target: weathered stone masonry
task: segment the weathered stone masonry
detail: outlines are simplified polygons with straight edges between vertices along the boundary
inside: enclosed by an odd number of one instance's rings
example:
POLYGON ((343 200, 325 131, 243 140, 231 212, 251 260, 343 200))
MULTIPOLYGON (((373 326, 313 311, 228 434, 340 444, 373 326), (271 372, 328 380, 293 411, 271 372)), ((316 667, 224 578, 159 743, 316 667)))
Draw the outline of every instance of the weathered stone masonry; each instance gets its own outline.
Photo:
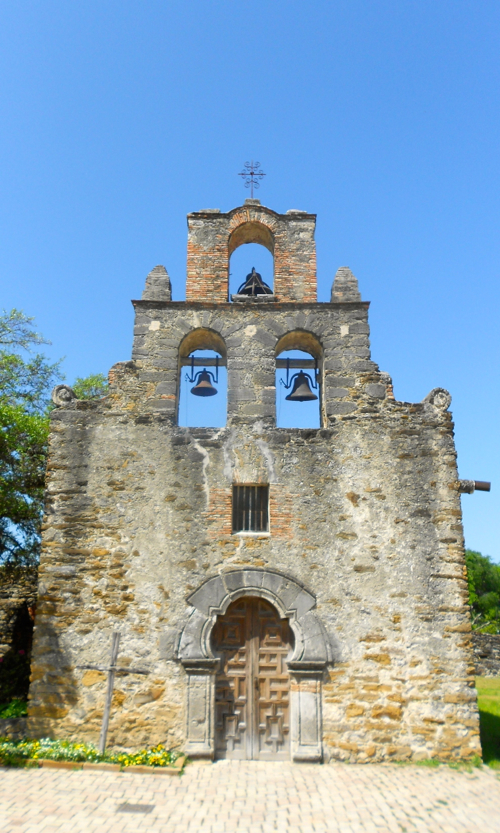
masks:
POLYGON ((395 401, 389 377, 370 358, 367 303, 361 301, 355 277, 346 267, 337 271, 330 304, 315 302, 314 215, 298 212, 280 216, 252 200, 228 214, 202 212, 189 216, 188 302, 172 302, 168 274, 159 266, 149 275, 143 299, 137 302, 133 357, 110 370, 111 394, 100 402, 78 402, 67 392, 53 412, 46 508, 30 698, 30 732, 97 741, 106 686, 103 673, 78 669, 79 664, 107 662, 112 630, 122 632, 120 664, 149 664, 150 677, 117 676, 110 729, 110 743, 130 747, 159 742, 182 745, 191 755, 214 756, 213 695, 216 661, 211 648, 211 628, 234 601, 245 596, 261 597, 289 621, 296 640, 288 664, 291 683, 291 757, 296 760, 466 759, 479 751, 478 724, 464 558, 460 499, 449 395, 439 388, 418 404, 395 401), (196 348, 219 349, 228 370, 228 415, 225 429, 194 429, 177 427, 180 361, 196 348), (275 352, 302 348, 319 360, 322 424, 320 430, 275 428, 275 352), (275 252, 274 294, 263 301, 228 302, 227 267, 231 246, 259 241, 275 252), (270 534, 242 536, 231 532, 232 485, 269 484, 270 534))

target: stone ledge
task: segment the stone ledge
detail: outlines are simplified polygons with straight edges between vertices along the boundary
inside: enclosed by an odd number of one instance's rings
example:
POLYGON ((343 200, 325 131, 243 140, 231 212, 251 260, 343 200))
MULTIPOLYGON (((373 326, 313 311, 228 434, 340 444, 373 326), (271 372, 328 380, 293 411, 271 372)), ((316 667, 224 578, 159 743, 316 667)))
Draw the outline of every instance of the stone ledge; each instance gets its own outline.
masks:
POLYGON ((100 771, 108 771, 119 772, 122 768, 120 764, 116 764, 103 762, 83 762, 83 770, 100 771))
POLYGON ((58 769, 73 770, 81 770, 83 767, 83 762, 61 761, 57 761, 45 759, 29 759, 31 763, 36 762, 40 768, 58 769))
POLYGON ((180 775, 182 771, 182 768, 168 767, 152 767, 141 765, 125 766, 121 770, 122 774, 125 773, 130 772, 138 774, 159 775, 180 775))
POLYGON ((119 764, 115 764, 103 762, 84 762, 62 761, 56 761, 48 759, 28 759, 28 763, 35 764, 40 768, 86 771, 107 771, 124 773, 129 772, 139 774, 162 775, 181 775, 184 763, 178 767, 174 766, 168 767, 157 767, 142 765, 123 766, 119 764))

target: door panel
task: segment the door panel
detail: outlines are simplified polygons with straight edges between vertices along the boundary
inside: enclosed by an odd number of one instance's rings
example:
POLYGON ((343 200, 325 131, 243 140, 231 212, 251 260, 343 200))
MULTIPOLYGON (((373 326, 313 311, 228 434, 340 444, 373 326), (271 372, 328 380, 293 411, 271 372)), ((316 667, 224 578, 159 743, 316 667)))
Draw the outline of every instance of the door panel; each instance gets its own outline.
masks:
POLYGON ((256 729, 258 748, 257 758, 273 760, 289 758, 289 699, 290 681, 285 659, 289 652, 291 645, 288 620, 280 620, 275 610, 265 602, 259 601, 257 628, 258 632, 258 650, 256 698, 256 729))
POLYGON ((292 636, 287 620, 281 620, 273 607, 262 599, 244 598, 232 604, 225 615, 218 620, 213 631, 213 650, 221 661, 216 680, 215 711, 216 754, 219 758, 276 760, 289 758, 289 697, 290 681, 285 659, 292 645, 292 636))
POLYGON ((228 757, 234 759, 247 759, 248 725, 247 721, 248 705, 248 656, 249 648, 247 636, 248 626, 248 612, 243 601, 239 601, 232 605, 226 616, 216 622, 212 636, 215 654, 221 657, 221 668, 216 678, 215 712, 216 752, 217 757, 228 757))

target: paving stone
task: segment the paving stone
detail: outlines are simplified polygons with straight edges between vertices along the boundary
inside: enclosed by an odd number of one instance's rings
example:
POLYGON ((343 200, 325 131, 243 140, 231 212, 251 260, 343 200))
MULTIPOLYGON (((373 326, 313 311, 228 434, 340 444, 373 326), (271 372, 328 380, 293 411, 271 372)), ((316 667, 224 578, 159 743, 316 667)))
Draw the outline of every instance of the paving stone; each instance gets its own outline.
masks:
POLYGON ((498 833, 500 829, 500 777, 484 767, 468 772, 442 766, 431 770, 418 766, 333 764, 321 766, 274 763, 224 761, 202 767, 189 765, 181 778, 156 780, 138 772, 129 779, 117 772, 84 770, 74 771, 46 769, 34 770, 0 769, 0 816, 2 833, 74 833, 81 830, 103 833, 135 833, 140 830, 156 833, 174 830, 178 833, 308 833, 475 833, 498 833))

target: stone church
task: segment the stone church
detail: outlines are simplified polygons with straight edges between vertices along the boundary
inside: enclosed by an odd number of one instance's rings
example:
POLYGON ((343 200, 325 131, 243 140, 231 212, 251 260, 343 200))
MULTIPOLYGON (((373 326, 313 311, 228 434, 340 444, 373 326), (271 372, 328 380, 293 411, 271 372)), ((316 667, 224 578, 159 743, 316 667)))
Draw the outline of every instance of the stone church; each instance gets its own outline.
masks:
POLYGON ((187 301, 172 301, 169 274, 159 265, 148 275, 141 300, 133 301, 136 316, 132 359, 110 369, 110 394, 98 401, 79 401, 66 385, 55 388, 50 448, 29 709, 29 734, 98 741, 106 690, 106 674, 84 665, 109 665, 113 632, 121 633, 119 665, 132 671, 116 675, 107 744, 132 749, 161 742, 182 748, 191 758, 371 762, 385 760, 466 759, 480 752, 460 499, 468 482, 458 480, 449 392, 434 388, 420 404, 395 400, 389 374, 381 372, 370 356, 368 310, 350 268, 337 269, 329 303, 318 303, 316 291, 315 215, 293 209, 280 215, 252 198, 231 211, 205 210, 188 215, 187 301), (257 242, 273 253, 274 275, 267 283, 254 269, 235 294, 229 294, 229 260, 236 247, 257 242), (276 427, 277 376, 286 372, 287 399, 299 413, 302 403, 317 403, 317 427, 276 427), (223 427, 204 427, 204 410, 227 374, 227 414, 223 427), (182 426, 178 404, 185 385, 200 427, 182 426))

